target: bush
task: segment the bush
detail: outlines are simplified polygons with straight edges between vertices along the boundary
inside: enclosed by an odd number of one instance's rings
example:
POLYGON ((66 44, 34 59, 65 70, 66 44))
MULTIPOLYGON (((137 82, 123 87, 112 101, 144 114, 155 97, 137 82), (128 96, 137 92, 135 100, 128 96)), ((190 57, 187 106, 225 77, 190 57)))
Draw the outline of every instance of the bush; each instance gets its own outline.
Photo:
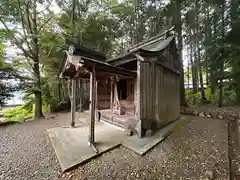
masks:
POLYGON ((235 91, 233 90, 226 89, 225 91, 224 89, 224 98, 223 96, 224 100, 224 103, 230 105, 234 104, 235 103, 236 95, 235 91))
POLYGON ((217 99, 217 97, 216 93, 214 94, 211 93, 211 88, 207 88, 205 91, 206 93, 206 97, 208 101, 208 102, 212 103, 216 103, 217 99))
MULTIPOLYGON (((30 108, 23 106, 18 106, 12 109, 7 109, 2 111, 4 115, 4 118, 8 121, 23 121, 27 119, 32 118, 34 115, 34 111, 35 109, 34 104, 32 108, 30 108)), ((42 106, 43 112, 46 112, 47 110, 47 104, 45 103, 44 102, 42 106)))
POLYGON ((187 89, 185 90, 186 100, 188 104, 199 104, 201 101, 201 96, 200 92, 194 93, 193 94, 191 89, 187 89))
POLYGON ((8 109, 4 110, 3 109, 4 117, 7 121, 15 120, 18 121, 22 121, 29 118, 33 117, 33 112, 31 111, 29 111, 24 108, 22 107, 24 106, 18 106, 12 109, 8 109))
MULTIPOLYGON (((185 91, 186 96, 186 100, 188 104, 200 104, 201 102, 201 94, 200 92, 196 93, 192 93, 192 90, 190 89, 186 89, 185 91)), ((236 94, 234 90, 226 88, 224 88, 223 96, 223 100, 225 105, 230 105, 234 104, 236 96, 236 94)), ((209 88, 208 87, 205 91, 206 96, 207 100, 208 103, 217 104, 218 104, 219 97, 218 99, 219 92, 219 88, 218 90, 217 88, 214 94, 211 93, 211 89, 209 88)))

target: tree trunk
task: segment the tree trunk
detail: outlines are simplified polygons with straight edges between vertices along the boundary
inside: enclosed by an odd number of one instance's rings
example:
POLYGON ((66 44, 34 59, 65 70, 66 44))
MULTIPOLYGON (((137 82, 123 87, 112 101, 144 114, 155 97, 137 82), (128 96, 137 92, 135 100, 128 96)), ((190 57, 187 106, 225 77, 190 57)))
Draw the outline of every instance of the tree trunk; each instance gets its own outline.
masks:
POLYGON ((183 106, 187 106, 185 99, 185 95, 184 78, 184 72, 183 68, 182 53, 183 46, 182 33, 182 28, 181 11, 181 4, 180 0, 176 0, 174 1, 175 7, 175 16, 174 21, 177 34, 178 46, 179 63, 180 73, 180 105, 183 106))
POLYGON ((39 63, 39 51, 38 38, 37 33, 38 35, 37 22, 37 0, 34 0, 33 5, 33 15, 32 19, 33 25, 33 31, 35 36, 33 37, 34 51, 34 55, 33 60, 34 64, 33 66, 33 70, 36 80, 36 86, 37 90, 35 90, 35 118, 39 118, 43 117, 42 107, 41 82, 40 70, 39 63))
POLYGON ((197 60, 197 56, 196 41, 196 32, 194 28, 193 35, 193 52, 194 56, 193 67, 194 76, 193 87, 193 93, 197 93, 198 91, 199 86, 198 79, 198 71, 197 60))
MULTIPOLYGON (((188 63, 187 70, 187 76, 188 90, 190 86, 190 65, 191 63, 189 59, 188 58, 187 65, 188 63)), ((188 57, 192 56, 191 55, 191 48, 188 48, 188 57)))
MULTIPOLYGON (((211 93, 212 95, 215 94, 217 87, 217 83, 214 72, 215 71, 211 70, 210 75, 210 83, 211 93)), ((212 39, 215 39, 216 40, 218 36, 218 27, 217 29, 218 22, 217 15, 216 17, 216 12, 214 12, 213 15, 213 20, 212 22, 213 26, 213 30, 212 39)), ((215 43, 213 40, 212 43, 215 43)))
MULTIPOLYGON (((210 18, 209 10, 210 12, 209 6, 210 5, 205 2, 204 9, 205 7, 205 12, 207 15, 206 19, 205 20, 205 40, 212 40, 212 32, 210 18)), ((208 42, 206 46, 205 47, 206 51, 205 53, 206 57, 205 61, 206 60, 205 66, 206 74, 206 84, 208 88, 210 84, 210 80, 211 76, 210 75, 211 71, 209 67, 209 58, 210 56, 208 48, 208 42)))
POLYGON ((61 89, 61 81, 58 77, 58 82, 57 86, 58 92, 58 97, 59 103, 61 100, 62 95, 63 96, 61 92, 62 92, 61 89))
POLYGON ((191 66, 192 70, 191 68, 192 74, 192 92, 195 93, 197 92, 197 87, 196 80, 197 82, 195 73, 196 69, 193 61, 193 44, 192 39, 192 35, 190 32, 190 39, 191 37, 190 42, 190 60, 191 66))
POLYGON ((236 98, 236 104, 239 105, 240 105, 240 78, 238 77, 239 78, 235 78, 236 88, 235 86, 236 98))
POLYGON ((134 32, 132 33, 132 37, 131 42, 132 40, 132 45, 134 45, 138 43, 139 43, 139 32, 138 32, 140 28, 139 26, 140 22, 138 22, 139 20, 139 0, 133 0, 133 5, 135 16, 132 17, 134 17, 133 22, 134 26, 133 30, 134 32))
POLYGON ((72 15, 71 19, 72 29, 72 37, 75 43, 76 41, 77 43, 76 36, 76 22, 75 22, 76 20, 75 16, 76 4, 76 0, 72 0, 72 11, 71 15, 72 15))
MULTIPOLYGON (((235 88, 236 98, 236 102, 234 102, 238 105, 240 105, 240 63, 239 59, 234 58, 232 61, 232 65, 233 75, 233 79, 236 85, 235 88)), ((238 0, 231 0, 231 9, 230 13, 231 17, 231 27, 232 31, 236 31, 236 24, 238 21, 238 14, 240 14, 236 11, 238 11, 238 7, 237 5, 239 4, 238 0)))
MULTIPOLYGON (((222 107, 223 103, 223 81, 222 76, 219 83, 219 99, 218 106, 221 107, 222 107)), ((223 63, 220 68, 220 73, 223 74, 223 63)))
POLYGON ((36 119, 43 117, 42 108, 42 96, 40 91, 35 91, 35 110, 34 115, 36 119))
MULTIPOLYGON (((224 59, 222 63, 221 61, 220 69, 220 73, 221 77, 220 76, 219 91, 219 100, 218 105, 220 108, 223 104, 223 81, 224 65, 224 59)), ((224 15, 225 11, 225 0, 223 0, 222 9, 222 22, 221 26, 222 25, 221 29, 222 33, 222 47, 223 49, 221 53, 224 54, 224 46, 225 30, 225 19, 224 15)))
POLYGON ((200 40, 199 25, 199 20, 198 15, 200 7, 198 2, 200 1, 198 0, 196 0, 196 12, 197 10, 196 21, 197 25, 196 30, 196 40, 197 56, 197 62, 198 70, 199 78, 201 89, 201 95, 202 103, 206 102, 206 98, 205 93, 203 81, 202 70, 201 61, 200 63, 201 58, 200 49, 200 43, 199 38, 200 40))

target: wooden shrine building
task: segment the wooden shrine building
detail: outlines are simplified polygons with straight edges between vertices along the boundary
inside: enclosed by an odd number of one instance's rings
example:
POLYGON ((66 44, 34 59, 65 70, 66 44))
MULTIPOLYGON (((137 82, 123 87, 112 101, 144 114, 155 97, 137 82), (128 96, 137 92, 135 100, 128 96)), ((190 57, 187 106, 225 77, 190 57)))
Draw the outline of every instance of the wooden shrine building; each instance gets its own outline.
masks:
POLYGON ((107 61, 104 55, 83 47, 70 46, 67 56, 61 68, 61 76, 73 79, 88 79, 90 82, 90 125, 90 143, 94 143, 94 125, 96 117, 108 122, 125 128, 130 128, 138 133, 139 137, 144 137, 148 129, 154 132, 165 125, 179 118, 180 114, 180 102, 179 81, 180 77, 179 68, 179 60, 175 40, 175 38, 168 33, 160 35, 138 44, 128 49, 127 53, 123 55, 107 61))

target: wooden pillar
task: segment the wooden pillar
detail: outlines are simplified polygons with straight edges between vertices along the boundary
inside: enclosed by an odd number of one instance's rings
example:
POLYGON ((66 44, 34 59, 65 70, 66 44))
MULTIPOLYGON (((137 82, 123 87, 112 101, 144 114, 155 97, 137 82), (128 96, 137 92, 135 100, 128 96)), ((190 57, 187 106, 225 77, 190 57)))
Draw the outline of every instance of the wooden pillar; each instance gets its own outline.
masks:
POLYGON ((95 132, 94 128, 96 127, 94 127, 95 123, 95 98, 96 94, 95 90, 96 82, 96 75, 95 68, 93 67, 91 72, 90 73, 90 102, 89 106, 90 115, 89 132, 88 143, 90 147, 94 142, 95 140, 94 134, 95 132))
POLYGON ((136 97, 136 115, 138 118, 138 120, 137 129, 136 129, 140 138, 144 137, 143 136, 142 127, 141 112, 141 84, 140 79, 141 75, 140 70, 141 72, 141 61, 139 60, 137 60, 137 77, 136 82, 137 80, 136 87, 136 94, 137 92, 136 97))
POLYGON ((79 91, 80 91, 79 95, 80 93, 79 97, 80 111, 81 112, 83 112, 83 88, 82 83, 83 85, 81 78, 79 81, 79 91))
POLYGON ((113 110, 113 77, 111 77, 110 88, 111 93, 110 96, 110 103, 111 113, 113 110))
POLYGON ((95 87, 95 120, 96 118, 99 122, 100 118, 98 116, 98 83, 96 80, 95 87))
POLYGON ((76 79, 72 79, 72 85, 71 100, 71 127, 75 127, 75 118, 76 104, 76 79))
POLYGON ((138 59, 137 64, 137 77, 136 82, 137 80, 136 85, 136 115, 140 117, 140 63, 141 63, 138 59))

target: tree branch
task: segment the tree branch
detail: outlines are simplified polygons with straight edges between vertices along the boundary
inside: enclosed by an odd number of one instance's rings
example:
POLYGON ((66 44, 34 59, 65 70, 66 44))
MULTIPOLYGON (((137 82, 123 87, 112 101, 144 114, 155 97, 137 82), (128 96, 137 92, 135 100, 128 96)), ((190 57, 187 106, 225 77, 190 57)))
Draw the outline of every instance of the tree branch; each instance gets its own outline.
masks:
POLYGON ((27 16, 29 29, 31 34, 33 34, 33 31, 32 30, 30 18, 31 18, 29 10, 29 3, 32 1, 28 1, 26 8, 27 16))
MULTIPOLYGON (((29 54, 23 47, 21 43, 20 45, 20 43, 17 39, 16 37, 12 36, 14 40, 14 44, 20 49, 21 49, 24 54, 24 55, 27 59, 28 57, 31 58, 32 58, 31 54, 29 54)), ((10 33, 11 33, 11 31, 6 24, 1 18, 0 21, 4 26, 6 30, 10 33)))
MULTIPOLYGON (((16 1, 18 2, 18 8, 21 21, 23 29, 23 31, 25 38, 24 38, 26 41, 26 43, 28 47, 30 52, 32 52, 32 50, 30 46, 28 41, 27 40, 27 36, 26 32, 27 28, 25 26, 24 19, 23 15, 21 11, 21 7, 20 0, 16 1)), ((32 29, 30 29, 30 32, 32 32, 32 29)), ((28 17, 30 14, 27 14, 28 17)), ((27 5, 26 8, 28 8, 27 5)), ((32 33, 31 34, 32 36, 32 33)))
POLYGON ((38 31, 38 35, 40 33, 42 29, 54 16, 53 14, 52 16, 47 19, 40 27, 38 31))

